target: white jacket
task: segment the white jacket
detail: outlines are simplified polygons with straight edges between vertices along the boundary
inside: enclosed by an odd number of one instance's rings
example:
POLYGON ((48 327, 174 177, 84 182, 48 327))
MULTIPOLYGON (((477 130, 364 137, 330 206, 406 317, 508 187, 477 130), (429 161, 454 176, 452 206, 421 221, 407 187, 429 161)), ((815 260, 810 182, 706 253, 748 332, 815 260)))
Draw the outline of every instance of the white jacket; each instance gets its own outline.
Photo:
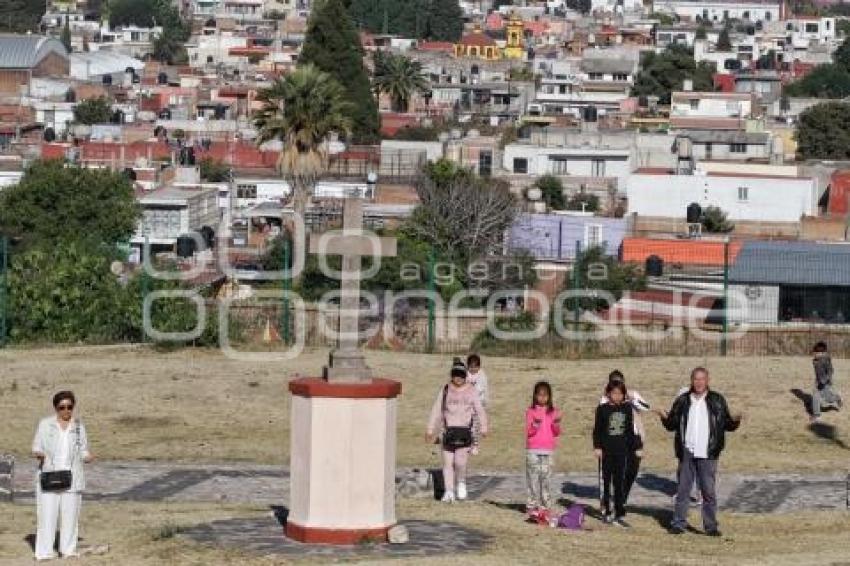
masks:
MULTIPOLYGON (((70 491, 79 493, 85 489, 85 478, 82 460, 90 456, 86 431, 84 424, 79 419, 73 419, 70 424, 71 459, 72 485, 70 491)), ((56 416, 49 416, 40 420, 33 440, 32 451, 45 454, 45 458, 42 471, 54 471, 54 464, 53 459, 57 451, 57 443, 60 431, 59 424, 56 416)), ((35 480, 39 483, 38 474, 35 480)))

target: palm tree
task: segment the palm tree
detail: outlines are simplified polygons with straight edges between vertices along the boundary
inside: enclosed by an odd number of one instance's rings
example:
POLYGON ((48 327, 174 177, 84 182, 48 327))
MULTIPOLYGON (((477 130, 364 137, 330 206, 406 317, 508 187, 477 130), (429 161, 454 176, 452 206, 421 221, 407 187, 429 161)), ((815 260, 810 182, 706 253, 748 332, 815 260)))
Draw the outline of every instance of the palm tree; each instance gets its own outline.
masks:
POLYGON ((258 131, 258 144, 277 139, 284 143, 278 162, 278 168, 293 190, 293 211, 302 219, 314 185, 327 167, 328 155, 327 142, 332 133, 346 134, 350 132, 351 123, 348 117, 349 103, 345 101, 344 91, 340 84, 328 74, 311 65, 306 65, 279 79, 270 87, 261 91, 256 98, 263 103, 263 108, 254 114, 254 124, 258 131))
POLYGON ((411 97, 417 92, 423 93, 427 91, 428 82, 423 73, 422 64, 403 55, 377 51, 374 56, 374 76, 373 85, 377 94, 386 93, 391 97, 392 110, 398 112, 407 112, 411 97))

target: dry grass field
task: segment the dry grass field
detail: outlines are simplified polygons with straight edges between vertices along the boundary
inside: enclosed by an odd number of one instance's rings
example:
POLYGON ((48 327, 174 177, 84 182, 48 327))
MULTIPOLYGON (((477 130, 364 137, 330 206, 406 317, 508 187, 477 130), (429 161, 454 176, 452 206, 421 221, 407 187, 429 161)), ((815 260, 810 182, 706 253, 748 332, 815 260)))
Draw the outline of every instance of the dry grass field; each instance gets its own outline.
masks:
MULTIPOLYGON (((131 348, 0 350, 0 410, 5 417, 0 450, 26 456, 36 420, 51 411, 50 397, 57 389, 72 388, 78 395, 80 412, 87 422, 94 450, 101 459, 287 463, 289 406, 286 382, 291 376, 316 374, 326 358, 326 350, 311 350, 292 362, 254 364, 229 360, 216 351, 184 350, 167 353, 131 348), (278 443, 256 442, 261 438, 278 438, 278 443)), ((733 411, 745 412, 744 428, 732 435, 722 462, 723 470, 749 472, 834 472, 850 468, 850 418, 843 412, 825 414, 827 435, 812 434, 802 404, 792 389, 809 390, 812 377, 808 358, 678 358, 565 361, 488 358, 483 362, 492 383, 491 417, 494 431, 473 463, 474 470, 520 470, 522 466, 522 415, 534 382, 544 376, 554 384, 556 403, 565 409, 566 434, 558 460, 559 471, 594 470, 589 438, 593 409, 609 370, 620 367, 630 383, 657 406, 667 406, 693 366, 704 363, 712 370, 714 387, 726 394, 733 411)), ((432 501, 400 500, 399 519, 441 519, 468 525, 494 537, 482 554, 387 562, 406 565, 550 564, 554 561, 584 564, 626 560, 631 564, 753 564, 788 565, 846 563, 850 554, 850 516, 840 511, 763 516, 723 513, 723 540, 693 535, 669 536, 653 516, 632 514, 632 531, 613 531, 590 519, 591 532, 567 533, 523 524, 519 513, 484 501, 447 506, 432 501)), ((84 558, 75 563, 105 565, 285 564, 284 559, 202 546, 172 535, 183 527, 230 517, 269 516, 269 510, 259 506, 159 503, 85 503, 81 531, 85 544, 111 544, 106 556, 84 558)), ((433 464, 435 460, 423 439, 425 418, 451 363, 447 357, 369 351, 368 359, 377 374, 402 380, 404 388, 399 415, 399 465, 433 464)), ((30 563, 30 553, 23 537, 34 529, 34 506, 0 504, 0 566, 30 563)), ((648 442, 644 470, 670 471, 673 466, 671 438, 653 418, 647 422, 648 442)), ((837 385, 850 395, 847 361, 836 360, 837 385)))
MULTIPOLYGON (((177 461, 287 463, 289 425, 287 380, 296 375, 315 375, 326 360, 326 350, 310 350, 294 361, 274 363, 237 362, 211 350, 186 350, 164 353, 143 349, 97 348, 28 350, 0 349, 0 409, 5 418, 0 450, 26 455, 38 417, 51 413, 50 398, 57 389, 70 388, 78 394, 80 414, 86 420, 94 452, 102 459, 145 459, 177 461), (260 438, 278 438, 277 442, 256 442, 260 438)), ((521 470, 523 463, 522 417, 534 382, 544 377, 552 381, 556 403, 565 410, 565 436, 557 459, 559 471, 586 471, 596 469, 589 444, 594 406, 611 369, 618 368, 625 372, 628 384, 657 406, 667 407, 693 366, 704 363, 712 372, 712 386, 726 395, 733 412, 742 411, 746 417, 742 429, 731 435, 722 462, 723 470, 749 472, 834 472, 850 468, 850 418, 847 411, 825 413, 826 434, 813 435, 802 403, 791 391, 796 388, 809 391, 813 377, 809 358, 640 358, 582 361, 529 360, 491 357, 483 361, 493 389, 490 410, 493 432, 472 464, 476 470, 521 470)), ((430 406, 447 374, 450 357, 370 351, 367 357, 376 374, 403 381, 399 415, 398 462, 402 467, 436 462, 424 440, 424 428, 430 406)), ((672 439, 654 418, 647 418, 646 470, 668 471, 673 468, 672 439)), ((837 387, 850 395, 850 362, 835 360, 837 387)))
MULTIPOLYGON (((410 566, 537 565, 564 563, 583 565, 625 560, 632 565, 762 565, 791 566, 845 564, 850 553, 850 516, 842 512, 831 512, 768 516, 722 514, 724 537, 720 540, 692 534, 676 537, 665 533, 653 518, 635 515, 631 517, 632 529, 627 531, 604 526, 594 520, 587 522, 591 531, 575 533, 524 524, 516 512, 499 508, 487 503, 469 503, 447 506, 432 501, 404 500, 399 504, 399 517, 403 519, 439 519, 465 524, 490 534, 494 539, 483 553, 385 561, 369 560, 369 564, 410 566)), ((210 520, 236 517, 269 516, 269 511, 255 508, 211 505, 137 504, 85 504, 81 527, 82 545, 110 544, 109 554, 75 560, 73 564, 90 565, 151 566, 226 565, 266 566, 293 563, 281 557, 264 557, 237 549, 220 549, 189 542, 175 534, 182 528, 210 520)), ((23 538, 34 526, 34 507, 2 504, 0 508, 0 565, 16 566, 31 563, 29 548, 23 538)))

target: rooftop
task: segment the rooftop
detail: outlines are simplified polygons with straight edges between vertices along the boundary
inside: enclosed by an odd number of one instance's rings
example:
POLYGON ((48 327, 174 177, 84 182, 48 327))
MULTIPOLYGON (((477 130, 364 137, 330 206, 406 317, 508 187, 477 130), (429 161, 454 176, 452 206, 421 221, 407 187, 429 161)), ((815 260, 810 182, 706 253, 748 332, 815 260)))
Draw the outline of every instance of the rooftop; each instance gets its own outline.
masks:
POLYGON ((827 286, 850 287, 850 244, 828 244, 795 241, 795 242, 746 242, 736 260, 730 268, 729 279, 731 283, 744 284, 763 284, 805 286, 827 286))
POLYGON ((67 52, 61 42, 55 39, 37 35, 0 34, 0 69, 22 69, 34 67, 48 52, 54 51, 67 58, 67 52))

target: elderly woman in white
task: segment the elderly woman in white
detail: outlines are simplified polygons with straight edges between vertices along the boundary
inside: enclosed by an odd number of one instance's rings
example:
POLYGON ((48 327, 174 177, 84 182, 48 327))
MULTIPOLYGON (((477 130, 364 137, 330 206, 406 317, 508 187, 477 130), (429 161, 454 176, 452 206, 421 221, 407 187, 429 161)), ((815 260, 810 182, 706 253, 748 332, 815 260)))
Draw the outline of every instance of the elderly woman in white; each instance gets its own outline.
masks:
POLYGON ((32 453, 39 463, 36 486, 37 500, 37 531, 34 557, 38 560, 49 560, 57 557, 54 551, 57 522, 60 530, 59 551, 63 557, 77 556, 78 524, 81 501, 81 493, 85 486, 83 463, 91 462, 93 457, 89 450, 86 432, 82 422, 72 417, 76 399, 71 391, 61 391, 54 396, 53 403, 56 415, 44 418, 39 422, 32 447, 32 453))

